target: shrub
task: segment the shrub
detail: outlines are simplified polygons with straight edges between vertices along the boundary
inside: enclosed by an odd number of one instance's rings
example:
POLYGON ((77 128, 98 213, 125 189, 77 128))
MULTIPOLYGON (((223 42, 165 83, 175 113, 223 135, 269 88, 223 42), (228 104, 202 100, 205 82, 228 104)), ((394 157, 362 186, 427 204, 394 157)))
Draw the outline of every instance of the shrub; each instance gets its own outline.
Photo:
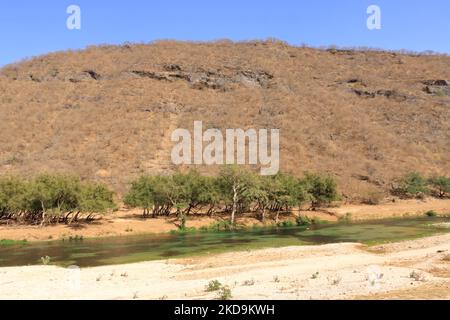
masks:
POLYGON ((297 224, 293 222, 288 220, 286 220, 278 224, 279 228, 280 227, 286 228, 293 227, 297 224))
POLYGON ((432 194, 440 198, 443 198, 450 195, 450 177, 438 176, 440 177, 433 177, 428 179, 428 182, 432 189, 432 194))
POLYGON ((421 197, 429 193, 428 184, 426 179, 422 177, 419 173, 414 172, 408 174, 402 179, 400 181, 399 185, 393 187, 392 193, 398 196, 406 198, 421 197))
POLYGON ((428 217, 436 217, 438 215, 435 211, 431 210, 424 213, 424 215, 428 217))
POLYGON ((217 280, 213 280, 209 282, 205 289, 206 292, 212 292, 220 290, 222 288, 222 284, 217 280))
POLYGON ((230 288, 226 286, 222 286, 224 287, 221 287, 218 293, 218 299, 221 300, 231 300, 232 298, 232 293, 230 288))
POLYGON ((300 182, 305 188, 311 200, 313 208, 325 205, 329 205, 331 202, 339 200, 340 198, 337 191, 337 184, 335 180, 330 176, 324 176, 317 174, 310 173, 306 173, 304 178, 300 182))
POLYGON ((296 219, 297 226, 308 226, 312 224, 312 220, 308 217, 304 216, 298 216, 296 219))

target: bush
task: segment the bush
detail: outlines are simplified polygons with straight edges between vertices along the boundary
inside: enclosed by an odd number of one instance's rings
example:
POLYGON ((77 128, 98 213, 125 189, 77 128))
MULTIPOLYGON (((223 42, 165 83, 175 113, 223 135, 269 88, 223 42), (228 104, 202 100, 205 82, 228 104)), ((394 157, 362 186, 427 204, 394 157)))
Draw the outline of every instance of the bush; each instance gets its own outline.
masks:
POLYGON ((414 172, 410 173, 400 180, 397 184, 393 186, 391 192, 395 195, 404 198, 422 198, 427 195, 431 195, 439 198, 444 198, 450 196, 450 178, 445 176, 436 176, 426 179, 418 173, 414 172))
POLYGON ((431 210, 424 213, 424 215, 428 217, 436 217, 438 215, 435 211, 431 210))
POLYGON ((212 292, 220 290, 222 288, 222 284, 217 280, 213 280, 209 282, 205 289, 206 292, 212 292))
POLYGON ((218 299, 221 300, 231 300, 232 298, 232 293, 230 288, 226 286, 222 286, 224 287, 221 287, 218 293, 218 299))
POLYGON ((305 188, 310 197, 312 204, 313 208, 325 205, 329 205, 331 202, 339 200, 340 198, 337 191, 337 183, 332 177, 328 176, 324 176, 317 174, 310 173, 306 173, 304 178, 300 182, 305 188))
POLYGON ((288 220, 286 220, 278 224, 279 227, 288 228, 293 227, 297 224, 293 222, 288 220))
POLYGON ((312 220, 308 217, 304 216, 298 216, 296 219, 297 226, 308 226, 312 224, 312 220))
POLYGON ((428 179, 428 184, 431 186, 432 190, 432 194, 440 198, 448 197, 450 194, 450 177, 439 176, 437 177, 433 177, 428 179))
POLYGON ((428 184, 426 179, 422 177, 419 173, 414 172, 410 173, 400 180, 399 185, 395 186, 392 190, 393 194, 404 198, 419 198, 429 193, 428 184))

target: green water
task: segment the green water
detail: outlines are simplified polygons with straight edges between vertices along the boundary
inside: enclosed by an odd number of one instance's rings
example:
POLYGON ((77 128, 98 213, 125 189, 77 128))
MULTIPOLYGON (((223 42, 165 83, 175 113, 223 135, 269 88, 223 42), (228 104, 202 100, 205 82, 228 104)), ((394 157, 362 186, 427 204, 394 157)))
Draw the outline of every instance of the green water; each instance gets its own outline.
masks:
POLYGON ((76 265, 83 267, 110 265, 206 254, 238 250, 246 250, 259 248, 322 244, 344 242, 356 242, 370 244, 385 242, 391 242, 427 236, 439 233, 450 232, 450 228, 435 227, 435 223, 450 222, 450 218, 412 218, 406 219, 383 220, 360 223, 343 223, 320 225, 307 229, 303 227, 237 231, 237 232, 173 234, 132 236, 127 236, 99 239, 89 239, 75 242, 57 241, 16 245, 0 247, 0 267, 11 266, 36 265, 42 264, 41 257, 49 256, 52 264, 63 266, 76 265))

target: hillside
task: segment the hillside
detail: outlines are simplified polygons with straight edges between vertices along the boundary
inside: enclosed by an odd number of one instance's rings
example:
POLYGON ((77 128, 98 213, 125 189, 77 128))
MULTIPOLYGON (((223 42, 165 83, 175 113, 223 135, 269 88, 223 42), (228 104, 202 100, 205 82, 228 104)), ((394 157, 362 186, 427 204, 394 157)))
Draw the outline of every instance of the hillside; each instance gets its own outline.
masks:
MULTIPOLYGON (((170 162, 171 143, 170 134, 176 128, 192 128, 194 120, 202 120, 206 128, 281 128, 281 170, 300 175, 307 170, 333 173, 346 197, 357 200, 389 188, 392 179, 412 170, 428 174, 450 174, 450 87, 450 57, 368 51, 322 50, 289 46, 278 41, 234 43, 226 41, 211 43, 193 43, 162 41, 153 44, 91 47, 83 51, 53 53, 8 66, 0 70, 0 174, 14 173, 28 175, 44 172, 68 172, 107 183, 120 193, 125 191, 130 180, 143 173, 156 173, 177 170, 170 162)), ((201 171, 213 173, 218 168, 202 167, 201 171)))

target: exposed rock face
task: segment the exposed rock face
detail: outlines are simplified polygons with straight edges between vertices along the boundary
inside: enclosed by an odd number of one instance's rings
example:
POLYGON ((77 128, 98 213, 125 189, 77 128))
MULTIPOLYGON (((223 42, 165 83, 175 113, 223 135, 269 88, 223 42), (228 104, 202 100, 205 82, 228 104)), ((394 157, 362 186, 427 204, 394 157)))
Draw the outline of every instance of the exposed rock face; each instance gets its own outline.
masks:
POLYGON ((396 91, 397 90, 385 90, 369 91, 365 90, 353 89, 353 92, 359 96, 365 98, 375 98, 379 96, 385 97, 389 99, 393 99, 397 101, 404 101, 408 99, 408 96, 405 95, 396 91))
POLYGON ((92 80, 99 80, 101 79, 101 75, 96 72, 92 70, 87 70, 78 74, 73 77, 69 78, 69 81, 75 83, 92 80))
POLYGON ((165 64, 163 72, 154 71, 136 70, 131 71, 131 73, 138 76, 161 81, 167 81, 171 82, 181 80, 188 82, 192 88, 201 90, 205 89, 222 90, 226 91, 230 89, 230 85, 235 84, 247 86, 258 86, 263 88, 267 88, 274 76, 268 72, 260 70, 234 70, 226 72, 211 70, 204 70, 200 68, 188 71, 184 71, 181 66, 174 64, 165 64))
POLYGON ((449 86, 449 84, 447 80, 437 79, 439 80, 426 80, 422 83, 429 86, 449 86))
POLYGON ((422 82, 427 86, 423 89, 426 93, 435 95, 440 96, 450 96, 450 89, 449 82, 446 80, 439 79, 437 80, 427 80, 422 82))

